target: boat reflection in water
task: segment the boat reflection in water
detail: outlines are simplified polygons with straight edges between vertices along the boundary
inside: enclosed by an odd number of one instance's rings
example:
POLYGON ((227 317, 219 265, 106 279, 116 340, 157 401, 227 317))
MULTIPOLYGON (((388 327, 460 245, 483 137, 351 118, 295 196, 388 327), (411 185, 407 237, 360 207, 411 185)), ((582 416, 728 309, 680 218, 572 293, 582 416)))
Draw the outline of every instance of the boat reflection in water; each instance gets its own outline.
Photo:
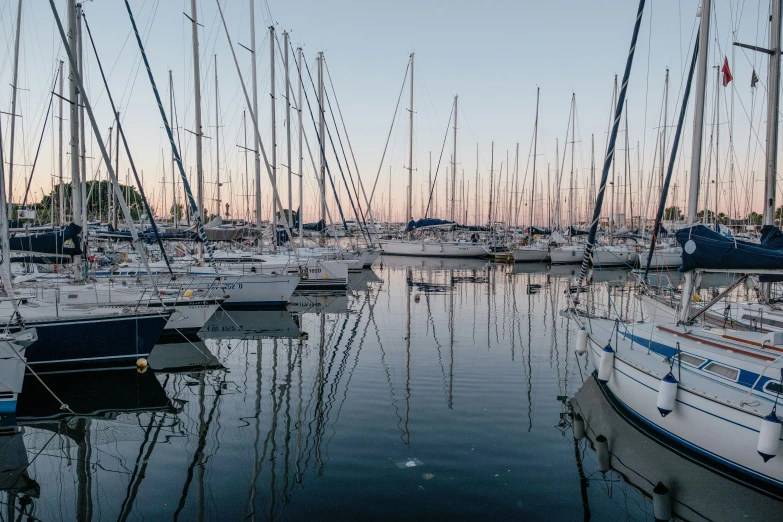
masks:
MULTIPOLYGON (((609 494, 616 503, 630 505, 629 509, 641 509, 648 517, 651 513, 655 519, 701 521, 771 520, 783 509, 783 492, 774 490, 767 485, 758 485, 746 482, 735 474, 715 468, 713 462, 707 461, 647 430, 623 410, 612 403, 594 376, 588 376, 582 387, 570 401, 578 469, 582 483, 583 502, 586 516, 590 515, 590 500, 595 495, 609 494), (644 502, 631 502, 640 493, 644 502), (618 492, 618 483, 623 485, 618 492)), ((593 512, 592 516, 600 518, 600 513, 593 512)))
POLYGON ((218 310, 207 322, 198 335, 203 339, 237 339, 241 340, 250 339, 275 338, 297 338, 300 334, 299 328, 294 320, 290 311, 286 310, 247 310, 231 311, 218 310))

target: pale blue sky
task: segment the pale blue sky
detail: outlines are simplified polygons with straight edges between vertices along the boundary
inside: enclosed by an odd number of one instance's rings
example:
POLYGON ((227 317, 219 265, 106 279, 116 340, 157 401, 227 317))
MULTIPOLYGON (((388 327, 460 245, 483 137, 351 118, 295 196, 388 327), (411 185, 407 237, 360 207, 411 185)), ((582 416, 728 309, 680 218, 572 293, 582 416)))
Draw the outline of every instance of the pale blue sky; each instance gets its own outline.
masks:
MULTIPOLYGON (((495 141, 495 171, 509 152, 513 169, 515 143, 520 142, 520 181, 524 176, 533 127, 536 86, 541 88, 538 177, 545 180, 547 163, 555 164, 555 139, 559 137, 562 154, 572 91, 577 99, 577 187, 584 188, 590 159, 590 133, 596 133, 597 169, 602 164, 613 77, 623 71, 638 2, 628 0, 437 2, 399 2, 318 1, 256 2, 260 128, 268 151, 270 147, 268 25, 291 31, 293 46, 302 45, 311 70, 316 52, 324 50, 365 185, 373 185, 410 52, 415 52, 414 217, 420 217, 422 183, 426 183, 429 150, 437 162, 454 94, 459 94, 458 180, 463 168, 471 189, 468 221, 473 221, 477 142, 480 148, 479 167, 483 179, 482 206, 486 208, 491 141, 495 141)), ((697 0, 651 0, 647 5, 628 94, 632 169, 637 170, 636 141, 641 142, 644 177, 642 193, 634 196, 637 207, 647 200, 647 186, 658 127, 665 67, 671 67, 669 123, 677 116, 682 74, 688 62, 696 24, 697 0)), ((122 107, 126 132, 154 203, 163 208, 161 148, 165 148, 165 168, 170 178, 169 153, 159 117, 122 2, 85 2, 85 10, 115 97, 122 107)), ((727 53, 736 81, 734 128, 736 183, 745 187, 751 170, 761 171, 764 143, 766 58, 731 48, 732 29, 740 41, 767 46, 767 0, 716 1, 709 65, 717 65, 727 53), (750 78, 754 65, 760 79, 756 102, 751 98, 750 78), (749 132, 752 103, 754 132, 749 132)), ((214 0, 200 0, 202 87, 205 134, 213 137, 215 115, 213 54, 218 53, 221 115, 221 172, 224 201, 230 196, 235 217, 244 216, 244 156, 235 145, 242 142, 241 116, 244 102, 214 0)), ((15 164, 30 165, 35 153, 56 60, 64 57, 46 0, 24 0, 20 77, 19 126, 15 164)), ((193 101, 190 23, 181 13, 190 11, 190 0, 132 0, 140 31, 149 36, 145 46, 168 111, 167 69, 172 68, 181 123, 193 129, 193 101)), ((391 164, 393 218, 402 219, 407 184, 407 85, 374 202, 386 218, 391 164)), ((14 19, 18 0, 1 0, 0 109, 9 111, 14 19)), ((88 89, 104 134, 112 122, 92 52, 88 52, 88 89)), ((233 41, 249 45, 248 1, 229 0, 224 6, 233 41)), ((50 127, 45 137, 33 187, 49 191, 55 149, 50 127)), ((742 190, 723 185, 720 210, 746 211, 742 190)), ((315 185, 305 152, 305 220, 313 220, 315 185)), ((278 96, 278 162, 285 164, 284 104, 278 96)), ((215 139, 205 141, 205 175, 208 182, 215 181, 215 139)), ((679 167, 680 183, 689 164, 692 123, 688 119, 679 167)), ((728 125, 721 126, 721 180, 729 168, 728 125)), ((182 134, 186 170, 195 165, 193 136, 182 134)), ((709 82, 706 121, 713 122, 715 79, 709 82)), ((29 167, 16 167, 14 189, 17 196, 23 191, 22 173, 28 177, 29 167)), ((249 52, 236 47, 245 78, 249 82, 249 52)), ((731 90, 722 91, 721 121, 726 121, 731 90)), ((8 161, 8 116, 3 116, 4 160, 8 161)), ((265 213, 267 218, 269 186, 262 171, 265 213)), ((283 93, 282 62, 278 59, 277 91, 283 93)), ((442 162, 447 163, 453 146, 449 135, 442 162)), ((570 160, 569 152, 561 200, 565 200, 570 160)), ((584 213, 583 190, 573 203, 584 213)), ((306 113, 305 128, 314 144, 314 135, 306 113)), ((92 171, 98 167, 96 147, 92 150, 92 171)), ((632 191, 639 191, 639 176, 634 172, 632 191)), ((206 184, 208 198, 214 198, 215 185, 206 184)), ((684 202, 685 192, 680 188, 677 199, 684 202)), ((444 186, 441 181, 439 194, 442 207, 444 186)), ((333 174, 339 176, 336 163, 331 161, 333 174)), ((286 201, 286 184, 279 185, 286 201)), ((759 201, 759 183, 753 198, 759 201)))

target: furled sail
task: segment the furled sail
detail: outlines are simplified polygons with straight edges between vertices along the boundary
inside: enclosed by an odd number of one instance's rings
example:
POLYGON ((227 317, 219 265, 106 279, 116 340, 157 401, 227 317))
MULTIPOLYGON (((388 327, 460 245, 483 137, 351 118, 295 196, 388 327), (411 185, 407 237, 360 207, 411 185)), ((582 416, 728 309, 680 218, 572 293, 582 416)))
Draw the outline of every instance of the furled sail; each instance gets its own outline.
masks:
POLYGON ((743 241, 728 237, 704 225, 696 226, 679 230, 676 234, 677 240, 683 249, 683 264, 680 271, 688 271, 697 269, 710 270, 728 270, 747 273, 762 270, 783 270, 783 233, 774 226, 768 225, 762 228, 762 240, 760 244, 743 241))

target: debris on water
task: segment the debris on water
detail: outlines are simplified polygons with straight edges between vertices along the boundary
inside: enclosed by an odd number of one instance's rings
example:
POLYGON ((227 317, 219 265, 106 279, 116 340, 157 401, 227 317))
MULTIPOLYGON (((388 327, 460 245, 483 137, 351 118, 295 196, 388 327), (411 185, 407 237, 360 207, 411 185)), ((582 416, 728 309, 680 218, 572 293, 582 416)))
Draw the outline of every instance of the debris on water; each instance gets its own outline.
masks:
POLYGON ((422 479, 427 480, 431 480, 433 477, 434 479, 434 474, 430 473, 423 473, 422 475, 422 479))
POLYGON ((423 462, 416 458, 410 458, 395 462, 396 466, 401 469, 411 468, 423 465, 423 462))

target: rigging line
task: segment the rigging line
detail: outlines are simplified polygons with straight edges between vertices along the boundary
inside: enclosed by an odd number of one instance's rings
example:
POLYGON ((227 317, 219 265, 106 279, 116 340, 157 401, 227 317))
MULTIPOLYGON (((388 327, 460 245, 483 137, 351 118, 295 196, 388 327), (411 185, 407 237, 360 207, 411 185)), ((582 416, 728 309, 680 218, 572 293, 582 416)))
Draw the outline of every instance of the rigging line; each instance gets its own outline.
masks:
POLYGON ((101 76, 117 125, 117 131, 120 133, 128 160, 140 193, 144 207, 147 213, 160 250, 170 275, 173 276, 173 272, 161 238, 146 196, 134 162, 130 150, 113 98, 109 89, 107 81, 88 22, 83 11, 82 16, 101 76))
POLYGON ((192 214, 196 222, 197 229, 199 236, 206 248, 208 255, 209 263, 212 268, 216 268, 213 252, 214 248, 212 244, 208 242, 202 222, 202 218, 200 212, 193 197, 190 185, 185 174, 180 155, 173 138, 172 132, 163 108, 161 99, 142 43, 138 31, 129 3, 125 0, 127 10, 145 66, 147 70, 150 83, 158 105, 159 111, 164 123, 168 135, 175 161, 179 169, 185 191, 191 205, 192 210, 192 214))
MULTIPOLYGON (((326 160, 326 151, 323 143, 324 137, 319 135, 316 128, 316 135, 319 141, 319 146, 327 173, 329 174, 330 183, 332 187, 338 208, 346 234, 348 233, 348 228, 340 202, 328 162, 326 160)), ((324 128, 326 129, 338 166, 343 182, 347 185, 344 173, 328 126, 324 120, 324 128)), ((310 72, 309 67, 305 61, 305 65, 311 85, 315 93, 315 85, 310 72)), ((350 203, 356 217, 359 217, 354 204, 350 191, 347 191, 350 203)), ((313 123, 315 129, 315 121, 310 108, 309 99, 306 95, 306 89, 305 94, 313 123)), ((325 112, 322 100, 318 100, 319 106, 319 111, 325 112)))
POLYGON ((442 159, 445 148, 445 144, 447 140, 449 132, 449 127, 451 123, 454 112, 454 106, 452 103, 452 106, 447 124, 441 151, 436 169, 435 175, 432 186, 430 189, 429 198, 427 208, 424 216, 425 220, 429 214, 429 211, 432 200, 434 189, 436 185, 438 174, 442 159))
POLYGON ((59 70, 55 68, 56 72, 55 73, 51 91, 50 98, 45 118, 44 119, 41 135, 38 144, 29 179, 26 188, 23 200, 22 207, 26 208, 27 199, 40 152, 46 129, 54 97, 54 91, 59 75, 59 70))
POLYGON ((362 181, 358 166, 347 129, 343 117, 341 109, 332 80, 328 66, 328 63, 324 60, 330 85, 334 94, 336 104, 342 125, 345 132, 346 138, 351 156, 353 160, 359 183, 367 207, 367 211, 370 215, 370 219, 372 219, 372 215, 363 182, 362 181))
POLYGON ((399 110, 399 106, 404 90, 408 72, 410 69, 410 60, 408 60, 406 70, 401 87, 392 121, 384 148, 381 160, 369 200, 367 204, 370 209, 373 200, 377 185, 381 172, 392 132, 394 128, 394 123, 399 110))

